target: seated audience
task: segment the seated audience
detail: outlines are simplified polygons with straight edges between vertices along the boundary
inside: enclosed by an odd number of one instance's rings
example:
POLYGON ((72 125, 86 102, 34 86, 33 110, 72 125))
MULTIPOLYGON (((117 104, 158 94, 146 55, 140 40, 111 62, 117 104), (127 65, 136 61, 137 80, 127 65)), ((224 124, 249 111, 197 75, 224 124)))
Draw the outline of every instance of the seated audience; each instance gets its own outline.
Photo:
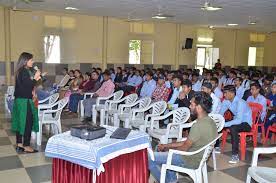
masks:
MULTIPOLYGON (((150 172, 157 181, 160 182, 160 171, 162 164, 166 163, 168 155, 168 149, 174 149, 182 151, 195 151, 208 144, 218 136, 217 129, 215 123, 207 114, 210 113, 212 105, 212 100, 210 96, 204 92, 200 92, 200 93, 196 95, 192 98, 190 108, 191 112, 197 116, 197 122, 191 127, 189 135, 185 141, 166 144, 158 144, 158 152, 154 153, 155 160, 153 161, 149 158, 149 168, 150 172)), ((204 151, 199 153, 191 156, 183 156, 174 154, 172 160, 173 165, 191 168, 197 169, 203 156, 204 151)), ((167 171, 166 176, 166 182, 172 183, 173 182, 177 182, 176 172, 172 171, 167 171)))
POLYGON ((116 72, 116 73, 114 81, 115 84, 119 84, 119 83, 123 82, 123 77, 122 68, 121 67, 117 67, 116 72))
POLYGON ((212 89, 216 97, 219 97, 217 98, 222 99, 223 98, 223 94, 221 90, 218 85, 219 85, 219 80, 215 77, 213 77, 210 79, 210 83, 212 84, 212 89))
POLYGON ((156 82, 153 78, 153 73, 149 71, 148 71, 145 76, 145 80, 146 79, 143 83, 143 85, 140 92, 140 97, 152 97, 152 95, 156 87, 156 82))
POLYGON ((234 84, 236 88, 236 96, 241 99, 243 98, 245 90, 245 88, 241 85, 243 81, 241 77, 237 77, 234 81, 234 84))
POLYGON ((202 88, 201 88, 203 92, 204 92, 211 96, 212 100, 212 108, 211 113, 215 114, 219 114, 221 107, 221 100, 216 96, 215 95, 212 91, 212 84, 208 82, 206 82, 202 84, 202 88))
POLYGON ((225 100, 222 102, 222 106, 220 112, 221 116, 228 112, 232 114, 232 118, 225 122, 225 128, 229 128, 230 130, 232 149, 232 159, 228 162, 234 164, 239 162, 239 133, 242 132, 249 132, 251 131, 252 121, 252 113, 250 108, 246 102, 242 99, 238 98, 236 95, 236 89, 234 85, 229 85, 225 86, 223 91, 225 100))
POLYGON ((194 97, 195 93, 192 89, 192 84, 190 80, 187 79, 182 82, 182 91, 180 92, 176 102, 178 105, 178 107, 188 107, 190 106, 190 102, 193 97, 194 97))
POLYGON ((192 87, 193 91, 197 91, 195 92, 200 91, 201 91, 201 84, 202 84, 200 80, 199 79, 199 74, 197 73, 193 73, 192 76, 192 81, 191 79, 192 83, 192 87))
POLYGON ((241 73, 241 77, 243 80, 242 84, 241 85, 244 89, 245 90, 249 90, 250 88, 250 86, 249 73, 246 71, 241 73))
POLYGON ((229 85, 233 85, 234 83, 234 81, 237 75, 235 71, 231 70, 229 73, 229 77, 225 80, 224 85, 225 86, 229 85))
POLYGON ((263 107, 262 113, 261 116, 261 121, 264 122, 264 119, 266 115, 267 102, 266 98, 262 95, 260 93, 261 87, 259 83, 257 82, 254 83, 250 85, 251 91, 251 97, 250 95, 246 101, 249 102, 258 103, 262 105, 263 107))
POLYGON ((93 97, 85 100, 83 102, 85 113, 85 117, 84 122, 91 121, 92 119, 92 106, 96 104, 96 101, 97 97, 105 97, 109 96, 114 92, 115 86, 111 79, 111 77, 109 71, 105 71, 103 74, 104 81, 99 89, 94 93, 93 97))
POLYGON ((270 106, 268 107, 267 120, 265 123, 265 131, 267 131, 268 127, 276 123, 276 81, 275 81, 272 83, 271 92, 268 96, 268 100, 270 100, 270 106))
POLYGON ((161 74, 160 74, 158 78, 157 85, 152 95, 153 102, 154 101, 168 101, 168 98, 170 94, 172 91, 171 89, 166 87, 165 80, 165 76, 161 74))
POLYGON ((90 73, 86 73, 85 75, 85 79, 78 93, 71 94, 69 102, 69 112, 73 113, 74 114, 77 112, 78 104, 80 100, 83 100, 85 91, 86 92, 90 92, 94 93, 96 91, 100 88, 100 82, 98 81, 99 75, 96 70, 90 75, 90 73))
POLYGON ((168 104, 168 107, 171 108, 176 108, 178 107, 178 103, 177 105, 176 102, 180 92, 182 91, 182 86, 181 88, 182 82, 182 77, 178 76, 175 76, 173 80, 174 89, 173 90, 172 95, 170 99, 167 104, 168 104))

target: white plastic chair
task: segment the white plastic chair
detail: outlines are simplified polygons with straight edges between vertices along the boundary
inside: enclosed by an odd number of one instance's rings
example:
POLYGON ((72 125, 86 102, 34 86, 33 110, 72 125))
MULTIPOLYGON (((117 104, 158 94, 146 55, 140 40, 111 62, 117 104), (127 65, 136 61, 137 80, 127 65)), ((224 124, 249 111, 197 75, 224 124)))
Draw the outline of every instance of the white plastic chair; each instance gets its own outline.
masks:
POLYGON ((132 111, 135 109, 142 109, 146 108, 150 105, 151 101, 151 99, 150 97, 146 97, 139 100, 132 104, 123 104, 119 105, 119 113, 114 115, 114 116, 114 121, 119 120, 124 122, 124 126, 125 128, 129 128, 129 122, 132 116, 132 111), (115 119, 115 118, 119 118, 117 119, 115 119))
POLYGON ((208 144, 196 151, 190 152, 175 150, 170 149, 168 154, 167 163, 162 165, 161 172, 160 183, 165 183, 166 173, 167 170, 170 170, 187 174, 192 178, 195 183, 202 183, 204 179, 204 183, 208 183, 207 166, 206 162, 208 159, 213 150, 214 146, 216 142, 222 135, 223 134, 219 134, 215 139, 208 144), (198 168, 196 169, 191 169, 174 165, 172 165, 172 158, 173 154, 178 154, 184 156, 189 156, 197 154, 203 151, 204 151, 203 156, 198 168))
MULTIPOLYGON (((213 119, 216 124, 218 132, 219 134, 224 127, 225 121, 225 120, 223 116, 219 114, 209 114, 209 117, 213 119)), ((213 166, 214 170, 217 170, 216 161, 215 151, 213 150, 212 154, 213 162, 213 166)))
POLYGON ((146 131, 146 127, 150 127, 150 120, 149 120, 151 117, 158 116, 162 115, 165 111, 167 106, 167 103, 164 101, 159 101, 153 103, 149 106, 143 109, 133 109, 132 112, 132 116, 129 122, 129 126, 132 128, 140 129, 142 131, 146 131), (148 114, 145 115, 146 111, 148 114))
POLYGON ((251 182, 251 178, 255 180, 256 182, 265 183, 271 183, 276 182, 276 168, 264 167, 257 166, 258 158, 259 154, 271 154, 276 153, 276 147, 265 147, 263 148, 254 148, 251 167, 248 168, 246 183, 250 183, 251 182))
POLYGON ((115 92, 109 96, 107 97, 97 97, 96 102, 96 104, 92 106, 92 119, 93 123, 95 123, 96 125, 97 114, 99 111, 101 115, 100 117, 100 121, 101 119, 100 123, 103 124, 104 124, 104 121, 101 120, 104 120, 104 116, 101 116, 104 115, 104 111, 107 110, 108 105, 108 101, 111 101, 111 99, 117 101, 115 100, 120 100, 123 96, 124 92, 121 90, 116 92, 115 92), (101 104, 101 101, 105 101, 104 104, 101 104))
POLYGON ((67 76, 66 74, 57 86, 59 88, 64 87, 68 82, 70 78, 70 77, 67 73, 67 76))
POLYGON ((134 104, 138 98, 138 95, 135 93, 133 93, 119 100, 116 100, 108 101, 108 107, 106 111, 105 112, 106 122, 107 126, 110 118, 111 120, 113 116, 113 122, 114 126, 119 127, 119 121, 117 115, 118 112, 119 114, 119 106, 121 103, 128 104, 134 104), (115 118, 114 116, 115 114, 115 118))
POLYGON ((92 98, 94 94, 95 93, 87 92, 85 94, 84 92, 84 97, 82 101, 81 99, 79 102, 78 107, 80 112, 80 116, 83 117, 84 115, 84 111, 83 100, 88 99, 88 98, 92 98))
POLYGON ((42 100, 39 100, 39 104, 43 104, 47 102, 48 100, 48 103, 46 104, 50 105, 56 102, 59 98, 59 93, 54 93, 56 94, 53 94, 46 98, 42 100))
POLYGON ((150 127, 148 130, 148 134, 152 137, 158 139, 159 139, 161 144, 166 144, 170 141, 168 140, 174 138, 180 139, 182 138, 182 134, 181 125, 185 124, 188 120, 190 116, 190 112, 189 108, 184 107, 180 107, 162 116, 158 116, 152 117, 150 123, 150 127), (163 120, 168 118, 171 116, 173 116, 172 122, 168 124, 166 129, 160 129, 159 126, 159 120, 163 120))
POLYGON ((41 144, 42 138, 42 126, 45 124, 49 124, 54 125, 58 128, 57 133, 61 133, 62 132, 61 125, 61 114, 63 109, 67 104, 69 99, 66 97, 61 100, 52 105, 54 106, 52 107, 57 106, 57 109, 52 109, 44 110, 39 118, 39 131, 37 134, 37 143, 40 147, 41 144))
POLYGON ((5 109, 10 113, 11 112, 8 107, 8 99, 13 99, 14 97, 15 86, 8 86, 7 89, 7 91, 5 95, 4 94, 4 99, 5 109))

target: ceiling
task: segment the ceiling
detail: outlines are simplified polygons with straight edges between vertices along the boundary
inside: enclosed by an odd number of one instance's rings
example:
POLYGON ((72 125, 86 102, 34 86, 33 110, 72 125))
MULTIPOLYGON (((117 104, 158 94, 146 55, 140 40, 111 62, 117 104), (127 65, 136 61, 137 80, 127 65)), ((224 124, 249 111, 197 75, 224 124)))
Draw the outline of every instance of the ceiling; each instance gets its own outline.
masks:
MULTIPOLYGON (((236 28, 244 28, 254 30, 269 32, 276 31, 276 0, 209 0, 215 6, 222 6, 224 9, 214 12, 207 12, 200 9, 200 7, 204 4, 205 0, 45 0, 43 3, 35 2, 28 4, 20 2, 22 0, 17 0, 16 4, 17 8, 32 9, 56 11, 66 11, 63 9, 67 6, 75 7, 79 9, 78 13, 85 14, 103 16, 108 16, 122 18, 132 18, 130 19, 138 18, 146 21, 151 20, 151 16, 159 12, 176 16, 162 21, 175 22, 189 25, 206 26, 213 25, 216 27, 227 27, 226 24, 231 23, 236 23, 240 25, 236 28), (254 21, 257 20, 257 25, 248 25, 249 17, 254 21)), ((0 0, 0 4, 6 6, 12 6, 15 0, 0 0)))

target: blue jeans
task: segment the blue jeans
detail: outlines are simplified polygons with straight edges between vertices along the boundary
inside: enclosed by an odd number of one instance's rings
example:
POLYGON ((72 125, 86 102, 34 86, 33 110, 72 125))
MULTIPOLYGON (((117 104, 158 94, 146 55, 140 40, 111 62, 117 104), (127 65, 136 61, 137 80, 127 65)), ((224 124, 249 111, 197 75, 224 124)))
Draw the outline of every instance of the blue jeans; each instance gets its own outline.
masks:
POLYGON ((78 93, 74 93, 70 95, 69 106, 69 110, 72 112, 76 113, 78 108, 78 104, 80 100, 83 100, 84 96, 78 93))
MULTIPOLYGON (((161 168, 162 164, 166 164, 167 159, 168 155, 168 152, 154 152, 155 161, 152 161, 149 157, 149 169, 151 173, 158 182, 160 182, 161 168)), ((178 155, 174 154, 172 158, 172 165, 181 166, 183 167, 185 163, 181 155, 178 155)), ((176 172, 169 170, 167 170, 166 175, 166 183, 174 182, 177 180, 176 173, 176 172)))

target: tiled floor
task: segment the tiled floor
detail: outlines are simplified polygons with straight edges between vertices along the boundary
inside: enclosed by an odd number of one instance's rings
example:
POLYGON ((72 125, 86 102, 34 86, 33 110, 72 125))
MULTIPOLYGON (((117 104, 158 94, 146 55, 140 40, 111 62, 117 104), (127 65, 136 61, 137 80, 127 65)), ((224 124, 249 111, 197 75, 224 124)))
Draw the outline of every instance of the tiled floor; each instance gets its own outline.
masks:
MULTIPOLYGON (((3 98, 4 97, 0 96, 0 183, 27 183, 31 182, 35 183, 46 182, 51 182, 51 159, 44 156, 44 151, 46 143, 46 139, 45 137, 41 147, 37 147, 40 151, 39 153, 31 154, 18 154, 15 150, 15 134, 10 131, 10 117, 4 113, 4 109, 3 102, 3 98)), ((224 154, 217 154, 217 166, 218 170, 214 172, 213 168, 212 157, 208 162, 208 177, 210 183, 218 183, 222 182, 227 183, 238 183, 245 182, 247 170, 250 165, 252 154, 252 149, 253 148, 249 147, 246 155, 246 160, 239 163, 240 164, 232 165, 228 164, 228 161, 231 157, 231 145, 227 143, 226 149, 224 154)), ((267 156, 261 156, 259 164, 262 166, 276 167, 276 155, 271 155, 267 156)), ((78 123, 79 119, 63 119, 62 121, 63 127, 63 131, 67 129, 73 124, 78 123)), ((179 182, 190 182, 186 178, 182 178, 179 182)))

